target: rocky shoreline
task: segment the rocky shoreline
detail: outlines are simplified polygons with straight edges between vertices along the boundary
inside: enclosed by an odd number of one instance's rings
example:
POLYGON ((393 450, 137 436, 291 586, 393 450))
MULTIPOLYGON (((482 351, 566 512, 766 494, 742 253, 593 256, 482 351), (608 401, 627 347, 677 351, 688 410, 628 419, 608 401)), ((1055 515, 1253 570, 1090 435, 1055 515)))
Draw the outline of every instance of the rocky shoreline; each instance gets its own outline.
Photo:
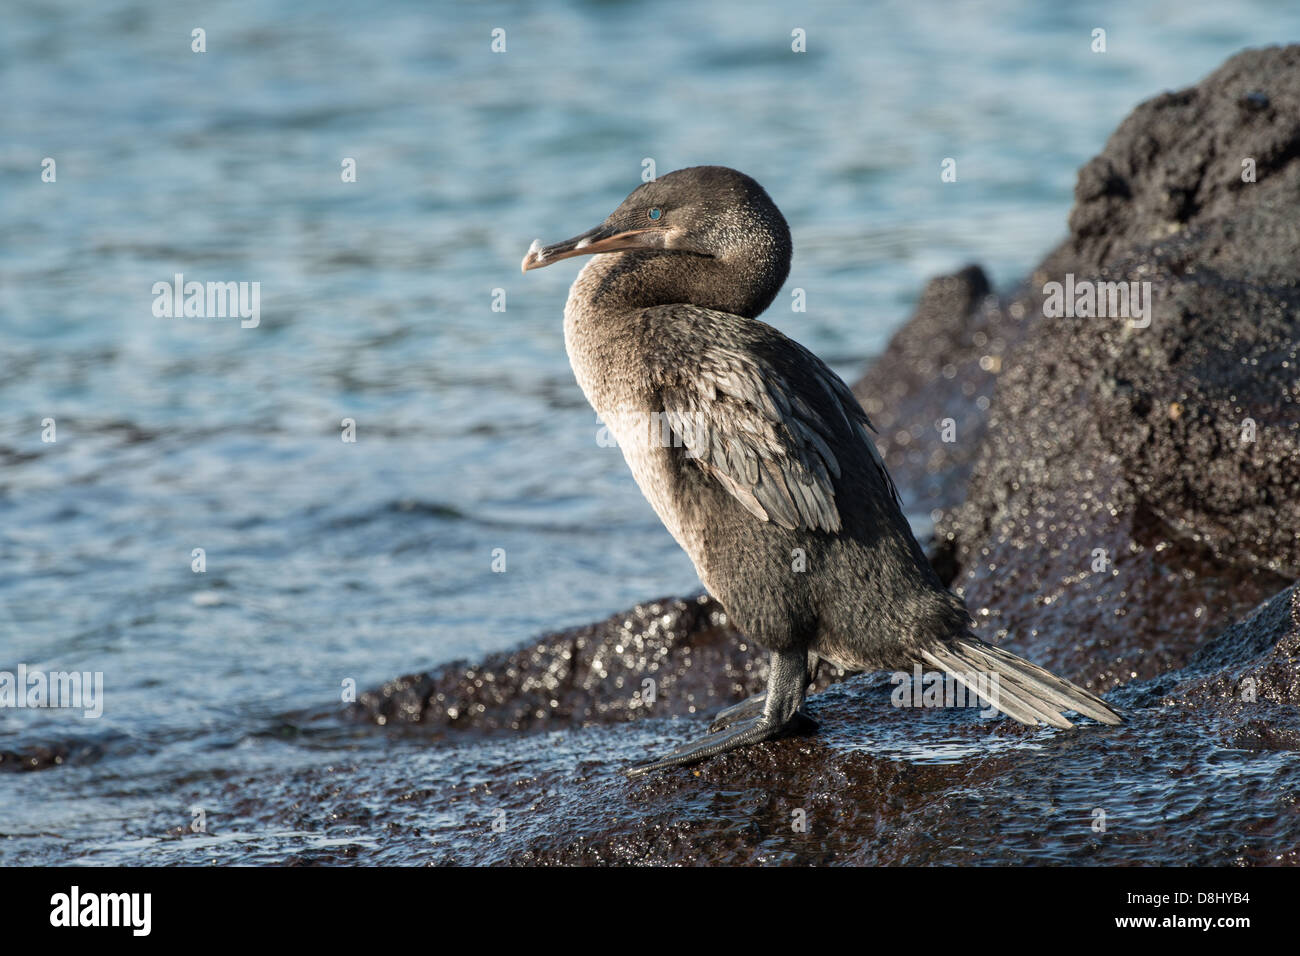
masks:
POLYGON ((439 791, 453 821, 434 834, 448 863, 897 863, 1105 862, 1199 864, 1300 863, 1300 465, 1300 45, 1243 51, 1193 88, 1141 103, 1080 173, 1068 236, 1015 291, 999 297, 976 265, 928 284, 912 317, 854 389, 881 431, 878 443, 909 507, 933 517, 932 560, 973 611, 982 635, 1114 700, 1130 717, 1119 730, 1036 731, 962 712, 892 708, 885 675, 827 675, 811 707, 824 726, 817 737, 781 740, 629 784, 618 772, 624 758, 648 752, 647 743, 688 737, 708 712, 762 688, 764 663, 707 596, 661 600, 481 662, 398 679, 363 695, 350 713, 358 721, 411 727, 444 742, 516 740, 561 729, 589 759, 559 758, 551 744, 467 783, 439 791), (1048 283, 1132 283, 1148 292, 1149 321, 1092 315, 1045 317, 1048 283), (460 818, 491 791, 515 794, 517 823, 471 851, 460 818))

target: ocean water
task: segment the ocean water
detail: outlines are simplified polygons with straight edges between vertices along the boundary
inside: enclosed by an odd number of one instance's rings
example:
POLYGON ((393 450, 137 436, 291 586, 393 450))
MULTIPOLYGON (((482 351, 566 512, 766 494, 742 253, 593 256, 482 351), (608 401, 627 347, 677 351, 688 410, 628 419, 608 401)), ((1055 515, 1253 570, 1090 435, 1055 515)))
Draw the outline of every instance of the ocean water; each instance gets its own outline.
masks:
POLYGON ((519 261, 532 239, 559 240, 596 224, 639 182, 646 159, 661 173, 702 162, 735 166, 762 181, 790 221, 796 249, 791 279, 766 318, 819 353, 850 381, 906 317, 926 279, 978 260, 1000 285, 1016 281, 1063 235, 1076 172, 1138 101, 1197 81, 1239 48, 1300 39, 1300 6, 1282 2, 1028 3, 653 3, 159 3, 72 0, 7 6, 0 38, 0 668, 103 672, 104 715, 0 708, 0 752, 65 745, 68 765, 31 773, 0 773, 0 862, 158 862, 158 821, 190 822, 174 795, 180 780, 260 767, 313 767, 337 758, 340 748, 267 740, 277 714, 337 701, 345 679, 365 688, 395 675, 518 645, 541 632, 593 620, 650 597, 696 590, 695 572, 638 493, 616 449, 605 448, 564 356, 560 313, 578 262, 520 276, 519 261), (153 285, 184 279, 259 283, 260 321, 155 316, 153 285), (792 288, 806 290, 807 312, 790 311, 792 288), (940 182, 940 163, 956 159, 957 182, 940 182), (1091 52, 1094 28, 1106 29, 1106 53, 1091 52), (806 31, 806 53, 791 51, 793 29, 806 31), (355 421, 356 442, 341 441, 343 419, 355 421), (194 29, 205 30, 206 52, 191 50, 194 29))

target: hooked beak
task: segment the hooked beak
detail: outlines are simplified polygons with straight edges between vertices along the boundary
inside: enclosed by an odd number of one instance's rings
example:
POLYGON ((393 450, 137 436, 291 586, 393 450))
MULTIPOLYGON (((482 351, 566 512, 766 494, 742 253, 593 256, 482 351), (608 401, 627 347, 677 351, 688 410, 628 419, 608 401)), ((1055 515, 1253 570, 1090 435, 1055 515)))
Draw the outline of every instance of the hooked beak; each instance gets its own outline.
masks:
POLYGON ((554 262, 570 257, 635 249, 662 248, 661 231, 654 227, 619 231, 603 223, 589 231, 564 241, 543 247, 540 240, 534 240, 521 264, 521 272, 550 265, 554 262))

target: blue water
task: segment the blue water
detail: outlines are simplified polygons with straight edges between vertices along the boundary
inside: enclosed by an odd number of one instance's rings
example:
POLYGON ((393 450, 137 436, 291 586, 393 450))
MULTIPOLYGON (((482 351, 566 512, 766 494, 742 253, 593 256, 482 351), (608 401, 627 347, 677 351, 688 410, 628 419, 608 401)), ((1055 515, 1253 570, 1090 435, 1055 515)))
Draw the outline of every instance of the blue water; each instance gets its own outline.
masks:
MULTIPOLYGON (((364 687, 405 672, 516 645, 543 631, 593 620, 643 599, 698 588, 693 570, 638 493, 617 450, 596 444, 597 424, 569 372, 559 324, 574 263, 520 276, 518 264, 531 239, 559 240, 594 225, 638 183, 646 157, 662 172, 697 163, 731 164, 761 180, 791 222, 797 251, 787 288, 767 318, 853 378, 908 313, 926 278, 979 260, 1000 285, 1018 280, 1064 233, 1076 172, 1139 100, 1195 82, 1239 48, 1300 38, 1300 6, 1270 2, 1048 3, 879 4, 515 3, 161 3, 81 1, 5 5, 0 52, 0 666, 103 671, 108 699, 98 722, 67 712, 0 710, 0 750, 78 739, 131 742, 100 761, 0 779, 0 859, 151 860, 149 849, 120 837, 167 802, 165 767, 235 765, 270 715, 334 701, 346 677, 364 687), (260 282, 261 325, 245 329, 234 319, 155 318, 151 287, 178 272, 193 280, 260 282), (788 289, 806 289, 808 312, 792 313, 788 289), (1107 29, 1107 53, 1090 52, 1092 28, 1107 29), (943 158, 957 159, 957 183, 939 181, 943 158), (342 158, 357 159, 357 183, 341 182, 342 158), (790 52, 793 28, 807 31, 807 53, 790 52), (357 442, 340 441, 342 419, 356 420, 357 442), (193 28, 206 30, 206 53, 191 52, 193 28), (56 160, 57 181, 41 182, 43 158, 56 160), (56 420, 57 442, 41 442, 43 419, 56 420), (206 549, 206 572, 191 571, 192 549, 206 549), (489 49, 495 27, 506 30, 506 53, 489 49), (506 573, 492 572, 493 549, 505 549, 506 573)), ((305 750, 273 759, 308 764, 330 757, 305 750)))

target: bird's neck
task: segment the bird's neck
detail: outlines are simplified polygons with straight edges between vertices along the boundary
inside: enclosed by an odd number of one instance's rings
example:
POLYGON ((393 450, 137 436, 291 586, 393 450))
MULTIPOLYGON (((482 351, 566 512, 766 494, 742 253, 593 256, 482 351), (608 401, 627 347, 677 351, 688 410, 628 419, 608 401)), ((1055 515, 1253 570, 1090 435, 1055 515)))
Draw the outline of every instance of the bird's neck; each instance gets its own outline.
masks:
POLYGON ((578 305, 594 314, 614 314, 632 312, 663 305, 688 304, 753 318, 768 306, 779 290, 788 270, 788 260, 780 270, 771 268, 766 261, 741 260, 731 261, 692 254, 631 251, 596 256, 584 267, 571 291, 570 305, 578 305))

